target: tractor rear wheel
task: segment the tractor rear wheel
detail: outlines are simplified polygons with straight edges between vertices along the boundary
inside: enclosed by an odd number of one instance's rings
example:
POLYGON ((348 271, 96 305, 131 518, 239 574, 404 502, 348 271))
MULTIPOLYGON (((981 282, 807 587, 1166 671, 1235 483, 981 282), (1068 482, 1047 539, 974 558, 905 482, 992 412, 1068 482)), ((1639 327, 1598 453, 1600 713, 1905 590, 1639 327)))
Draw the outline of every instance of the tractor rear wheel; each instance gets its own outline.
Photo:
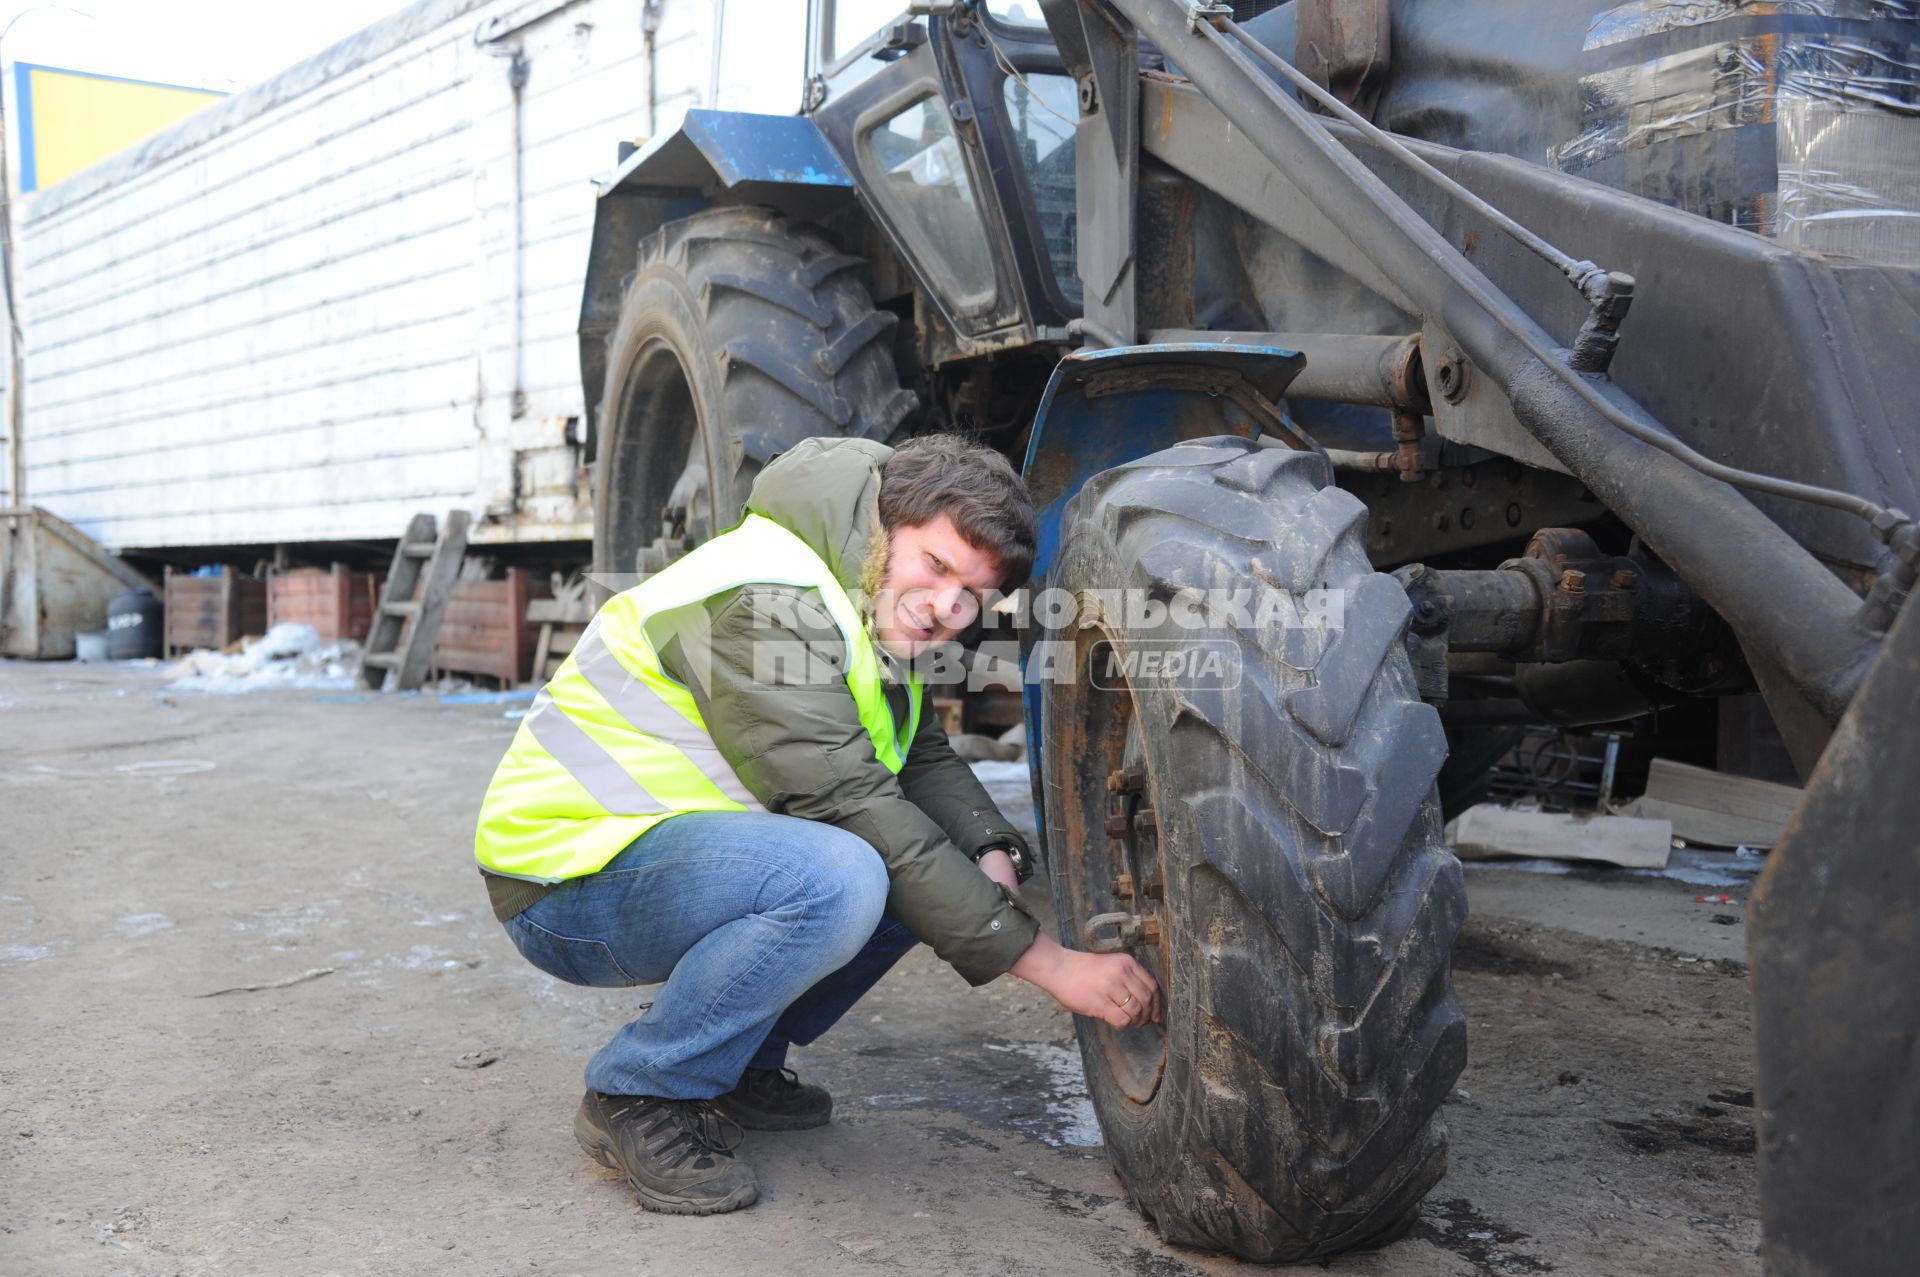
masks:
POLYGON ((1462 872, 1443 842, 1435 780, 1447 750, 1437 713, 1419 700, 1402 641, 1410 607, 1399 584, 1369 566, 1363 543, 1365 506, 1331 483, 1323 458, 1225 438, 1180 445, 1094 477, 1068 506, 1051 584, 1079 594, 1078 618, 1047 633, 1055 665, 1042 708, 1044 802, 1048 852, 1062 934, 1073 945, 1096 914, 1129 914, 1141 957, 1165 990, 1164 1024, 1126 1031, 1077 1017, 1077 1033, 1110 1160, 1132 1197, 1168 1239, 1264 1261, 1297 1261, 1382 1245, 1404 1232, 1445 1167, 1445 1130, 1438 1111, 1466 1060, 1464 1018, 1451 988, 1449 952, 1466 911, 1462 872))
POLYGON ((669 223, 642 241, 610 345, 595 459, 595 567, 616 578, 659 569, 669 558, 737 522, 755 475, 772 457, 810 436, 856 435, 886 441, 916 409, 916 397, 898 383, 891 338, 898 318, 875 305, 856 272, 864 260, 839 251, 824 233, 756 207, 720 207, 669 223))

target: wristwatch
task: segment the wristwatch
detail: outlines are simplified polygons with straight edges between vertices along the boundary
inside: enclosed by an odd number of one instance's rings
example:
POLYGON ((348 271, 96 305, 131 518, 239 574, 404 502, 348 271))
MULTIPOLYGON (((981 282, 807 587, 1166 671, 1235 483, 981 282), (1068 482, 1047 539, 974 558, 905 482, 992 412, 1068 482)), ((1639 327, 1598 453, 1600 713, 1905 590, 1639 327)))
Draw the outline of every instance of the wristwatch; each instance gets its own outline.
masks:
POLYGON ((969 857, 976 865, 987 854, 994 851, 1004 852, 1010 859, 1015 870, 1017 883, 1024 884, 1032 875, 1033 867, 1027 854, 1015 845, 1003 843, 992 843, 976 849, 969 857))

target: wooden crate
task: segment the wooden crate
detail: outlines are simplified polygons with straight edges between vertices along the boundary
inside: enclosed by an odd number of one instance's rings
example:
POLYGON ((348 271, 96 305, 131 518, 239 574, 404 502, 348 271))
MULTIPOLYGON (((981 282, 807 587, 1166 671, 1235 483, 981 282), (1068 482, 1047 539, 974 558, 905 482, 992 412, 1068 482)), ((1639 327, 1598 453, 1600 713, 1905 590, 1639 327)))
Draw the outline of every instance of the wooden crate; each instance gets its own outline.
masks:
POLYGON ((539 636, 535 646, 530 681, 538 685, 548 682, 579 640, 595 612, 595 606, 582 590, 565 596, 529 601, 527 620, 530 628, 537 627, 539 636))
POLYGON ((374 573, 352 573, 345 564, 335 563, 328 569, 313 568, 271 573, 267 582, 267 625, 287 623, 308 625, 315 629, 323 641, 333 642, 345 639, 364 643, 377 605, 380 577, 374 573))
MULTIPOLYGON (((526 680, 531 664, 531 649, 528 639, 527 613, 530 585, 524 569, 509 568, 504 580, 460 581, 453 585, 439 629, 431 665, 435 673, 457 673, 494 679, 504 688, 526 680)), ((537 590, 543 596, 549 592, 543 582, 537 590)))
POLYGON ((164 647, 167 655, 197 648, 223 649, 244 636, 265 634, 267 614, 266 581, 237 575, 231 568, 224 568, 217 577, 195 577, 167 569, 164 588, 164 647))

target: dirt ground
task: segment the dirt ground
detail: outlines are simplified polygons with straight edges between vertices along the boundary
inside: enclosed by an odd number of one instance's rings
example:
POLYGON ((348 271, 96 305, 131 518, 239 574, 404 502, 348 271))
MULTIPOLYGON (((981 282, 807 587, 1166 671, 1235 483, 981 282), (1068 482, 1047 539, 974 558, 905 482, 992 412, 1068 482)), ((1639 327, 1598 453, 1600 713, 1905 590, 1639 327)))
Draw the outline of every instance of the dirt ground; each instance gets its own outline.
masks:
MULTIPOLYGON (((173 691, 139 668, 0 663, 0 1271, 7 1274, 642 1273, 1189 1274, 1262 1270, 1162 1244, 1109 1174, 1081 1083, 1069 1018, 1034 988, 1005 980, 975 991, 919 950, 835 1031, 793 1062, 837 1095, 836 1121, 821 1131, 747 1137, 764 1196, 750 1212, 709 1220, 649 1215, 577 1149, 569 1132, 583 1058, 646 994, 566 988, 524 965, 492 920, 469 856, 473 812, 515 725, 504 706, 300 691, 223 696, 173 691)), ((1454 958, 1472 1057, 1448 1108, 1452 1163, 1413 1236, 1384 1251, 1313 1267, 1343 1275, 1758 1273, 1747 993, 1740 905, 1699 905, 1681 882, 1558 877, 1471 868, 1473 916, 1454 958)))

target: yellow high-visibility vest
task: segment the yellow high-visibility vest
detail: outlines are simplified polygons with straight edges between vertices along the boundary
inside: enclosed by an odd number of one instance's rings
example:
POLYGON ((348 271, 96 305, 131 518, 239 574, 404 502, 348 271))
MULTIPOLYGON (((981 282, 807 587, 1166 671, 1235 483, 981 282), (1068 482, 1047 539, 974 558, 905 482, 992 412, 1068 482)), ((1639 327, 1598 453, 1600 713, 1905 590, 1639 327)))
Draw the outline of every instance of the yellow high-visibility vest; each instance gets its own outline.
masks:
MULTIPOLYGON (((764 516, 752 515, 603 606, 552 680, 540 691, 489 784, 476 830, 475 855, 481 867, 500 875, 550 883, 594 873, 649 828, 675 815, 698 811, 765 811, 739 780, 707 731, 691 692, 664 672, 645 625, 649 618, 748 584, 800 586, 817 592, 846 641, 844 679, 879 762, 898 773, 921 717, 922 686, 917 676, 907 681, 909 717, 903 734, 895 726, 879 661, 860 612, 824 560, 796 535, 764 516)), ((771 652, 773 662, 794 655, 771 652)))

